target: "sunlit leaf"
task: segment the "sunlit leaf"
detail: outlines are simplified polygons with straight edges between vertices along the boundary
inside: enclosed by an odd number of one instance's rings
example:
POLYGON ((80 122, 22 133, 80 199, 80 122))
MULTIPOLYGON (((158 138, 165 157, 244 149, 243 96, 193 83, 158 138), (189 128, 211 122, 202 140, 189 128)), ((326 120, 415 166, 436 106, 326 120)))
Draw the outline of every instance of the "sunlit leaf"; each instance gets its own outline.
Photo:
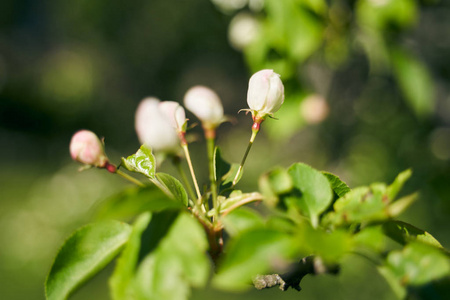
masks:
POLYGON ((399 221, 391 220, 384 223, 382 227, 385 234, 392 239, 397 242, 403 245, 416 240, 436 247, 438 248, 442 248, 442 246, 432 235, 425 231, 405 222, 399 221))
POLYGON ((58 300, 65 299, 76 289, 82 284, 101 270, 121 251, 123 246, 128 240, 132 228, 128 224, 116 221, 104 221, 85 226, 78 230, 67 239, 59 251, 48 276, 45 287, 47 300, 58 300))
POLYGON ((130 284, 134 276, 138 261, 139 253, 141 249, 141 236, 143 232, 147 227, 151 218, 151 214, 148 212, 139 216, 134 223, 131 234, 124 250, 118 260, 116 267, 112 276, 109 280, 109 286, 110 284, 112 299, 117 300, 134 299, 134 292, 133 288, 130 284))
POLYGON ((190 287, 203 287, 206 283, 210 269, 209 260, 206 254, 208 245, 206 236, 203 228, 191 215, 182 212, 170 225, 166 234, 162 236, 153 251, 144 258, 137 271, 135 283, 137 299, 156 299, 179 300, 188 299, 190 292, 190 287))
POLYGON ((392 273, 402 285, 419 285, 450 275, 450 263, 448 257, 441 251, 432 246, 417 242, 409 243, 402 251, 393 251, 388 255, 386 263, 392 273))
POLYGON ((140 187, 135 187, 129 188, 107 199, 100 204, 98 214, 98 218, 105 219, 119 219, 126 220, 139 214, 146 211, 161 211, 167 209, 177 209, 184 208, 180 201, 172 199, 163 193, 160 189, 153 185, 152 186, 140 187))
POLYGON ((395 199, 399 192, 403 187, 406 181, 411 177, 412 173, 411 169, 409 169, 402 172, 397 176, 392 184, 388 186, 387 191, 387 195, 389 200, 391 201, 395 199))
POLYGON ((301 194, 289 198, 290 203, 298 207, 305 214, 310 217, 312 225, 316 227, 318 223, 318 218, 321 213, 324 212, 331 202, 333 197, 330 185, 326 177, 318 171, 305 164, 300 163, 296 163, 289 168, 288 172, 292 179, 293 185, 301 194))
POLYGON ((351 190, 346 183, 342 181, 339 177, 331 173, 327 172, 322 172, 322 173, 328 180, 330 184, 332 189, 338 196, 338 197, 342 197, 343 196, 351 190))
POLYGON ((184 205, 187 206, 188 202, 188 197, 187 193, 185 189, 179 180, 168 174, 164 173, 158 173, 157 172, 156 177, 159 182, 163 183, 166 188, 167 188, 177 201, 178 201, 184 205))
POLYGON ((151 179, 155 179, 155 159, 152 153, 151 149, 144 145, 142 145, 138 151, 134 154, 126 158, 122 158, 122 164, 127 170, 138 173, 142 174, 151 179))
POLYGON ((283 259, 291 256, 293 243, 291 238, 285 233, 270 229, 256 228, 256 229, 245 231, 235 239, 231 240, 226 250, 226 254, 223 259, 219 267, 218 272, 213 278, 213 285, 218 288, 229 290, 240 290, 250 288, 252 280, 257 274, 264 274, 276 267, 277 263, 281 263, 283 259))

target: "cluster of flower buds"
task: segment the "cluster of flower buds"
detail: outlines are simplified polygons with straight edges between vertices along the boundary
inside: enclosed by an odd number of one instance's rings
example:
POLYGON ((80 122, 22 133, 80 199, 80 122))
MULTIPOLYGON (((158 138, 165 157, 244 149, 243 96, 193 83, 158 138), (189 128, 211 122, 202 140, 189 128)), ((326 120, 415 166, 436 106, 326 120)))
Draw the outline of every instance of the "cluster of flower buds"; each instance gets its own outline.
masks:
MULTIPOLYGON (((180 104, 174 101, 161 101, 156 98, 151 97, 143 99, 137 109, 135 117, 135 128, 140 142, 151 148, 155 152, 174 154, 178 152, 179 147, 187 145, 185 137, 187 125, 185 110, 180 104)), ((253 75, 249 81, 247 100, 254 122, 253 131, 259 131, 260 124, 268 116, 272 116, 280 108, 284 101, 284 88, 279 75, 272 70, 261 70, 253 75)), ((206 138, 214 139, 216 128, 225 120, 223 107, 219 97, 214 91, 204 86, 195 86, 187 91, 184 98, 184 106, 200 120, 205 131, 206 138)), ((104 168, 110 165, 104 152, 103 145, 95 134, 86 130, 78 131, 73 137, 70 148, 72 158, 87 165, 104 168)))

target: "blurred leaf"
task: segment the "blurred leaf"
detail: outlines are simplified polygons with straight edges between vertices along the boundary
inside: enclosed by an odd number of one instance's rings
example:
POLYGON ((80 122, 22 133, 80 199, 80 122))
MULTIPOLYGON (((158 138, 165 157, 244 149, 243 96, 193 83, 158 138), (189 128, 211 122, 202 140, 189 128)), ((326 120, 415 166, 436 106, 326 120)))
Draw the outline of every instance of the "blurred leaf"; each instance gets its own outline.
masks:
POLYGON ((238 209, 236 209, 222 218, 222 222, 227 233, 231 236, 236 236, 248 230, 256 228, 264 227, 264 221, 259 213, 254 210, 247 207, 241 207, 238 209))
POLYGON ((209 275, 210 267, 209 260, 205 253, 208 247, 207 239, 203 227, 190 215, 186 213, 180 213, 167 232, 161 239, 156 248, 144 258, 138 269, 135 282, 137 299, 158 299, 177 300, 188 299, 190 292, 190 286, 199 288, 205 285, 209 275))
POLYGON ((256 229, 245 231, 235 239, 231 240, 226 248, 225 255, 218 269, 218 273, 214 276, 212 282, 215 287, 228 290, 242 290, 251 287, 251 283, 254 276, 271 271, 276 264, 282 262, 284 258, 289 257, 292 252, 293 240, 285 233, 271 229, 257 228, 256 229))
POLYGON ((405 248, 401 251, 393 251, 388 255, 386 263, 391 272, 402 285, 421 285, 434 280, 450 275, 450 266, 449 261, 445 254, 441 251, 432 246, 416 242, 414 242, 405 246, 405 248))
POLYGON ((151 149, 144 145, 142 145, 138 151, 134 154, 126 158, 122 158, 122 164, 127 170, 138 173, 142 174, 151 179, 155 179, 155 159, 152 153, 151 149))
POLYGON ((405 286, 397 279, 395 275, 390 268, 384 265, 379 265, 381 266, 377 266, 377 268, 380 274, 384 277, 394 293, 397 297, 399 299, 405 299, 407 294, 407 291, 405 286))
POLYGON ((118 260, 113 275, 110 277, 109 282, 112 298, 116 300, 134 299, 134 292, 130 284, 134 276, 138 261, 139 253, 141 249, 141 236, 143 232, 147 227, 151 218, 151 214, 148 212, 140 215, 134 223, 131 234, 124 250, 118 260))
POLYGON ((376 30, 383 31, 388 29, 394 24, 401 27, 407 27, 413 24, 417 18, 417 3, 413 0, 392 0, 381 3, 381 2, 366 0, 359 0, 357 3, 356 14, 358 22, 361 25, 376 30))
POLYGON ((340 197, 344 196, 347 193, 351 191, 351 190, 346 183, 342 181, 339 177, 331 173, 327 172, 322 172, 322 173, 328 180, 330 184, 333 191, 340 197))
POLYGON ((289 56, 293 58, 298 62, 302 62, 316 51, 322 42, 324 26, 321 21, 303 6, 298 6, 295 0, 286 0, 284 1, 272 0, 265 1, 267 17, 267 21, 270 25, 266 27, 267 31, 265 37, 269 40, 272 47, 282 53, 288 52, 289 56))
POLYGON ((267 205, 271 206, 275 206, 278 202, 278 195, 286 193, 293 189, 293 185, 292 180, 290 176, 287 171, 283 168, 279 167, 264 174, 259 178, 259 187, 264 196, 264 200, 267 205))
POLYGON ((362 229, 362 230, 355 234, 353 239, 356 245, 369 248, 377 252, 381 252, 385 250, 386 242, 386 238, 382 231, 381 226, 370 226, 362 229))
POLYGON ((336 263, 346 254, 351 250, 353 245, 350 234, 342 230, 337 230, 330 232, 326 232, 321 229, 317 229, 307 226, 302 227, 299 243, 305 253, 316 255, 320 256, 326 263, 336 263))
POLYGON ((159 182, 163 183, 165 187, 169 190, 176 200, 186 206, 188 205, 188 197, 187 193, 185 189, 179 180, 168 174, 164 173, 158 173, 157 172, 156 177, 159 182))
POLYGON ((395 199, 399 192, 403 187, 406 181, 411 177, 412 173, 411 169, 409 169, 402 172, 397 176, 392 184, 388 186, 387 191, 387 195, 389 200, 391 201, 395 199))
POLYGON ((296 163, 289 168, 288 172, 292 179, 294 187, 299 190, 301 194, 290 197, 288 197, 286 201, 297 207, 308 216, 311 218, 311 223, 315 228, 318 224, 318 218, 321 213, 324 212, 331 202, 333 197, 330 185, 326 177, 318 171, 305 164, 300 163, 296 163))
POLYGON ((387 213, 384 210, 386 204, 383 199, 385 198, 383 191, 384 189, 377 185, 373 185, 370 187, 359 187, 352 190, 337 200, 334 204, 334 208, 336 215, 335 224, 359 222, 367 222, 384 219, 388 217, 387 213))
POLYGON ((418 193, 413 193, 413 194, 403 197, 389 204, 386 209, 386 212, 389 217, 396 217, 405 211, 417 198, 418 193))
POLYGON ((391 220, 384 223, 382 227, 384 233, 389 237, 400 244, 405 245, 410 242, 414 241, 418 241, 424 243, 434 246, 438 248, 443 248, 441 244, 429 233, 410 224, 400 221, 391 220))
POLYGON ((153 185, 152 186, 140 187, 135 187, 129 188, 101 202, 97 217, 103 219, 128 219, 146 211, 160 211, 168 209, 178 209, 183 208, 180 202, 174 200, 165 195, 160 189, 153 185))
POLYGON ((413 110, 417 116, 422 117, 429 115, 434 111, 435 106, 434 87, 432 78, 424 64, 403 50, 398 48, 391 51, 391 58, 394 74, 399 83, 401 89, 409 105, 413 110))
POLYGON ((124 245, 128 240, 132 228, 128 224, 116 221, 103 221, 83 227, 76 231, 67 239, 58 253, 46 281, 46 298, 49 300, 58 300, 65 299, 76 289, 83 283, 93 276, 106 266, 122 249, 124 245))

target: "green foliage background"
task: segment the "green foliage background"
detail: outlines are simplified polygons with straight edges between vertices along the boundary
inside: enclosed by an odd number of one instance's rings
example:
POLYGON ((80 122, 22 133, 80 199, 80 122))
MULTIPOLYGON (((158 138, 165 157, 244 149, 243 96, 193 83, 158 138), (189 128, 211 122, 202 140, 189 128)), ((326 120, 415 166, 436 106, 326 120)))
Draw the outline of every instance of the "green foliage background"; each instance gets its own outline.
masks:
MULTIPOLYGON (((405 193, 420 191, 419 199, 401 218, 433 234, 446 248, 450 248, 450 191, 448 184, 450 177, 450 47, 450 8, 446 2, 399 0, 320 1, 316 0, 266 0, 263 8, 255 1, 196 0, 186 1, 48 1, 4 0, 0 3, 0 220, 0 290, 4 299, 44 299, 43 283, 54 256, 65 237, 75 229, 91 220, 99 201, 128 185, 111 175, 93 170, 77 174, 77 166, 69 160, 68 146, 72 133, 81 128, 89 129, 106 138, 108 155, 118 163, 120 157, 134 153, 139 146, 133 127, 135 107, 143 97, 153 95, 165 100, 181 100, 186 90, 195 83, 213 87, 222 98, 226 113, 237 118, 237 125, 225 124, 220 129, 218 142, 226 159, 235 162, 240 160, 250 133, 250 116, 235 115, 239 109, 246 108, 246 85, 251 72, 264 68, 273 68, 281 74, 286 86, 286 103, 277 115, 278 121, 270 120, 265 123, 247 163, 246 172, 240 184, 248 192, 256 189, 259 175, 275 164, 286 168, 298 160, 337 174, 352 187, 378 181, 391 182, 400 171, 412 167, 414 175, 405 188, 405 193), (245 47, 232 48, 228 39, 228 28, 235 16, 242 13, 252 16, 259 24, 257 36, 245 47), (327 118, 318 124, 309 124, 302 105, 309 94, 317 94, 325 99, 330 111, 327 118)), ((332 295, 340 299, 394 299, 383 279, 366 263, 355 256, 339 277, 325 276, 305 278, 301 295, 293 290, 280 295, 277 289, 232 296, 236 299, 256 296, 269 299, 273 297, 324 299, 332 295)), ((74 299, 108 299, 106 280, 113 270, 109 268, 75 295, 74 299)), ((194 143, 191 147, 196 168, 206 170, 205 151, 203 143, 194 143)), ((216 299, 229 299, 230 295, 211 291, 197 291, 193 298, 208 299, 213 294, 216 299)), ((207 183, 207 172, 200 174, 201 183, 207 183)), ((173 169, 164 164, 161 169, 169 174, 173 169)))

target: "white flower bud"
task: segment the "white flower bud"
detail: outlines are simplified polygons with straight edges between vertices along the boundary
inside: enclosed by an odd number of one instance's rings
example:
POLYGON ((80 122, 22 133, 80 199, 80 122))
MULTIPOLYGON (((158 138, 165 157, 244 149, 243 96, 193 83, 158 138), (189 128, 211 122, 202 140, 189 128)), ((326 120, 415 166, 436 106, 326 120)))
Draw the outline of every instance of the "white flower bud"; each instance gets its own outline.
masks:
POLYGON ((103 146, 96 134, 90 131, 86 130, 80 130, 73 135, 71 140, 70 147, 70 152, 72 159, 88 165, 99 167, 105 167, 108 160, 104 152, 103 146))
POLYGON ((206 87, 202 86, 194 86, 188 90, 184 98, 184 103, 186 108, 193 113, 196 117, 202 121, 204 127, 213 129, 223 122, 224 117, 223 114, 223 107, 220 99, 216 93, 212 90, 206 87))
POLYGON ((284 101, 284 87, 279 75, 272 70, 266 70, 262 70, 256 73, 250 78, 247 97, 247 102, 251 111, 252 111, 253 117, 264 119, 268 115, 272 115, 280 108, 284 101))
POLYGON ((168 117, 160 110, 160 101, 155 98, 147 98, 142 100, 137 109, 135 117, 135 128, 140 142, 152 148, 153 151, 158 152, 174 152, 179 145, 179 141, 177 133, 168 117))
POLYGON ((168 119, 173 128, 174 128, 178 131, 176 132, 181 132, 181 133, 186 131, 186 120, 185 111, 183 107, 178 103, 174 101, 164 101, 159 104, 159 108, 161 111, 168 119))

